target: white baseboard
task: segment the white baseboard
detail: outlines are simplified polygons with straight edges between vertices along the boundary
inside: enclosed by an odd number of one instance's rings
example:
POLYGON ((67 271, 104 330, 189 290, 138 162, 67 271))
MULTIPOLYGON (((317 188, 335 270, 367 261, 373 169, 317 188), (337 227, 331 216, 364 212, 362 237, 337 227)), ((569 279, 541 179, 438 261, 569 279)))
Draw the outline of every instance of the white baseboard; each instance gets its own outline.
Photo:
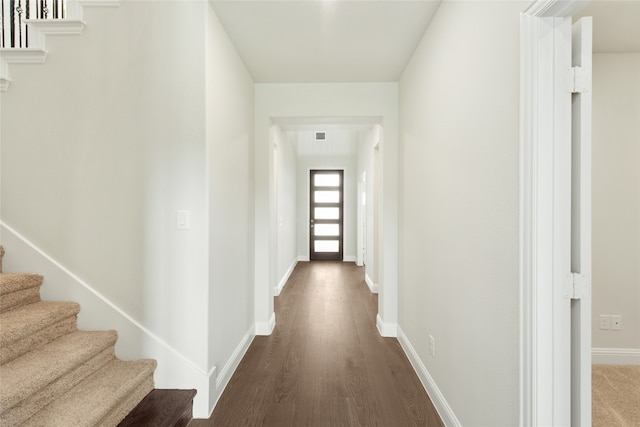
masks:
POLYGON ((365 282, 368 286, 371 292, 377 294, 379 291, 379 286, 373 282, 369 276, 365 272, 365 282))
POLYGON ((300 255, 297 258, 298 261, 301 262, 309 262, 310 260, 308 256, 300 255))
POLYGON ((45 286, 40 290, 43 298, 49 300, 75 301, 81 305, 81 311, 78 317, 78 327, 83 330, 117 330, 116 355, 125 360, 144 358, 152 358, 159 362, 154 375, 156 388, 168 388, 197 389, 193 411, 195 418, 206 418, 211 411, 208 405, 210 393, 215 391, 214 379, 217 367, 211 367, 208 371, 197 365, 164 340, 144 326, 91 286, 28 240, 8 225, 0 221, 0 231, 1 241, 7 252, 4 259, 5 271, 21 271, 38 273, 45 277, 45 286))
POLYGON ((214 398, 211 399, 210 407, 211 407, 210 413, 208 417, 209 419, 217 403, 224 390, 228 384, 233 374, 236 370, 240 362, 246 353, 255 336, 254 333, 255 328, 252 327, 247 331, 229 359, 218 375, 216 381, 216 392, 214 398))
POLYGON ((255 322, 255 335, 260 336, 268 336, 272 333, 276 323, 275 312, 273 312, 268 322, 255 322))
POLYGON ((640 365, 640 349, 614 348, 592 348, 592 363, 595 364, 620 365, 640 365))
POLYGON ((296 266, 298 262, 298 259, 294 259, 291 265, 280 281, 279 283, 274 290, 274 296, 279 296, 281 292, 289 278, 296 266))
POLYGON ((385 323, 378 312, 376 319, 376 323, 379 333, 384 337, 397 337, 397 324, 385 323))
POLYGON ((447 402, 444 396, 431 376, 412 345, 400 327, 397 327, 398 335, 398 340, 400 344, 417 374, 422 384, 434 405, 444 424, 449 427, 457 427, 462 425, 455 415, 452 409, 447 402))

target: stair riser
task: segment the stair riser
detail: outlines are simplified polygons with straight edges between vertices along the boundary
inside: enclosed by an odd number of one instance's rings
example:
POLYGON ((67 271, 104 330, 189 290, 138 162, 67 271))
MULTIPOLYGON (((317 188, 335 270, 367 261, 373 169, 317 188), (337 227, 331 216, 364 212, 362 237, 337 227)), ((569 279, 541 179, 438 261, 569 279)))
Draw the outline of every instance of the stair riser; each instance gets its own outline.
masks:
POLYGON ((100 353, 57 380, 5 411, 0 416, 0 425, 17 425, 21 424, 59 396, 63 394, 68 390, 90 376, 115 358, 115 347, 112 345, 104 350, 100 353))
POLYGON ((40 287, 34 287, 2 295, 0 302, 0 313, 6 312, 20 307, 40 301, 40 287))
POLYGON ((77 316, 70 316, 33 334, 9 343, 4 343, 0 349, 0 364, 6 363, 40 346, 48 343, 62 336, 77 330, 77 316))

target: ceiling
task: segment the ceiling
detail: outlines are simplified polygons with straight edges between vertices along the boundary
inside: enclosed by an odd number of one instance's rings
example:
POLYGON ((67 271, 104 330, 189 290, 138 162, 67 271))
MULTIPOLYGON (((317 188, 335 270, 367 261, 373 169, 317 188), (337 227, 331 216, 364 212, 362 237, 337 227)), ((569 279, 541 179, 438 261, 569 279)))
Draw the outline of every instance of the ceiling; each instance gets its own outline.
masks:
MULTIPOLYGON (((399 80, 415 49, 440 5, 441 0, 254 0, 210 0, 213 8, 256 83, 379 82, 395 82, 399 80)), ((640 52, 640 0, 592 0, 576 16, 594 16, 594 52, 640 52)))
MULTIPOLYGON (((382 82, 397 82, 440 5, 440 0, 209 0, 220 21, 256 83, 382 82)), ((594 16, 594 53, 640 52, 640 0, 593 0, 573 17, 594 16)), ((323 154, 328 151, 353 153, 353 141, 358 133, 371 128, 377 118, 321 118, 317 119, 293 119, 279 123, 290 139, 295 142, 300 155, 323 154), (311 137, 313 130, 336 131, 331 139, 341 140, 345 147, 337 147, 326 143, 321 153, 311 137)))
POLYGON ((213 8, 256 83, 373 82, 397 82, 440 4, 440 0, 384 0, 372 1, 362 0, 340 1, 336 0, 258 1, 234 0, 210 0, 213 8))
MULTIPOLYGON (((414 51, 440 5, 440 0, 210 0, 217 15, 256 83, 377 82, 395 82, 399 80, 414 51)), ((575 16, 594 16, 594 51, 598 53, 611 52, 640 52, 640 0, 593 0, 575 16)))

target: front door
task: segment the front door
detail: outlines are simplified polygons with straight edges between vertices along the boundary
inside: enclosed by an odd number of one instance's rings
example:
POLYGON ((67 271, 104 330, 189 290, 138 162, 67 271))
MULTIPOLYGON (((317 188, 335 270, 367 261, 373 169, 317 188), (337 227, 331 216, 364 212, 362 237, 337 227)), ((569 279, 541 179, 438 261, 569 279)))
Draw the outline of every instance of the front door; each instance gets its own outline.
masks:
POLYGON ((310 260, 343 260, 343 201, 344 175, 343 170, 310 170, 310 222, 309 226, 310 234, 310 260))

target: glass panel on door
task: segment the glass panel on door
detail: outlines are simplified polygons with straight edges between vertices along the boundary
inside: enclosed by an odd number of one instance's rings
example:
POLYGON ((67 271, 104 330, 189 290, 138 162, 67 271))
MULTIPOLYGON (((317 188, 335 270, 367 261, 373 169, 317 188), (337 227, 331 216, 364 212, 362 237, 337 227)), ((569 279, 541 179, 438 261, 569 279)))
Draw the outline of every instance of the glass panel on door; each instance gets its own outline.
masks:
POLYGON ((315 207, 314 210, 314 216, 316 220, 320 219, 333 220, 340 220, 340 209, 337 207, 315 207))
POLYGON ((314 243, 315 252, 334 253, 339 252, 339 241, 335 240, 316 240, 314 243))
POLYGON ((339 228, 339 224, 315 224, 314 229, 313 227, 314 232, 314 236, 331 236, 336 237, 340 235, 339 228))
POLYGON ((314 176, 314 178, 312 181, 314 187, 340 187, 342 183, 341 184, 342 171, 333 171, 337 173, 325 173, 328 171, 313 171, 311 172, 321 172, 314 176))
POLYGON ((339 203, 340 199, 340 191, 315 191, 314 196, 316 202, 325 203, 339 203))

